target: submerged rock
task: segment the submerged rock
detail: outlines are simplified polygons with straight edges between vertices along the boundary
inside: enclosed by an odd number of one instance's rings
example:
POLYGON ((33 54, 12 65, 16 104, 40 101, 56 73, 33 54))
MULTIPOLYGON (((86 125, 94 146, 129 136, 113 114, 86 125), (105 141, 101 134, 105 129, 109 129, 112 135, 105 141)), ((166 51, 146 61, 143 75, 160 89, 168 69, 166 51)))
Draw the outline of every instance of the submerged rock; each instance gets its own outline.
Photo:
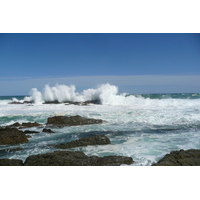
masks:
POLYGON ((86 118, 85 118, 78 115, 74 116, 58 116, 50 117, 47 119, 47 123, 48 125, 63 126, 72 126, 83 125, 96 124, 100 124, 104 122, 100 119, 86 118))
POLYGON ((29 130, 25 130, 24 133, 27 134, 32 134, 39 133, 41 132, 29 130))
POLYGON ((50 129, 45 128, 41 131, 48 133, 56 133, 54 132, 50 129))
POLYGON ((170 154, 167 154, 160 160, 155 164, 152 165, 155 166, 200 166, 200 149, 194 149, 184 150, 182 149, 178 151, 171 151, 170 154))
POLYGON ((27 166, 118 166, 122 164, 131 164, 135 161, 130 157, 122 156, 107 156, 103 157, 91 156, 90 157, 84 154, 83 152, 79 151, 55 151, 55 152, 37 155, 33 155, 28 157, 25 161, 24 165, 27 166))
POLYGON ((110 141, 108 137, 100 135, 94 135, 96 136, 92 136, 83 138, 73 141, 67 143, 63 143, 56 145, 53 146, 56 148, 65 149, 77 147, 91 145, 101 145, 110 144, 110 141))
POLYGON ((23 166, 23 161, 18 159, 0 159, 0 166, 23 166))
POLYGON ((22 132, 24 131, 21 131, 15 128, 0 128, 0 145, 7 144, 16 144, 28 142, 27 136, 22 132))

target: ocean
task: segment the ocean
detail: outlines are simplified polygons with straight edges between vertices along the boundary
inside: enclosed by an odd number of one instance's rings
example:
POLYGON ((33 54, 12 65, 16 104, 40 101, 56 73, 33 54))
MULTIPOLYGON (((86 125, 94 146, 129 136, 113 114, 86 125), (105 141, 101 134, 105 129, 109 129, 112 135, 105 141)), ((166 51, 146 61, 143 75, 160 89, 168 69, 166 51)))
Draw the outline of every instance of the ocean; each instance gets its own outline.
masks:
POLYGON ((165 155, 173 150, 188 149, 200 149, 200 93, 154 94, 137 94, 119 93, 116 85, 104 84, 94 89, 87 89, 81 92, 76 92, 75 86, 57 85, 53 87, 46 85, 41 93, 35 87, 30 92, 30 96, 0 96, 0 126, 5 126, 10 125, 16 122, 35 122, 42 123, 44 127, 37 127, 29 128, 29 130, 39 131, 41 133, 32 134, 27 143, 15 145, 0 145, 0 158, 19 159, 25 160, 29 155, 41 154, 58 150, 53 148, 50 144, 58 144, 64 142, 68 142, 88 136, 97 135, 105 135, 111 140, 111 144, 106 145, 79 147, 71 149, 72 151, 81 150, 88 156, 95 155, 99 156, 116 155, 131 156, 135 162, 131 166, 149 166, 161 159, 165 155), (52 134, 41 132, 45 126, 48 117, 56 116, 57 115, 71 116, 78 115, 85 117, 105 120, 104 124, 87 125, 58 128, 54 127, 50 128, 56 133, 52 134), (97 99, 101 104, 77 105, 66 105, 65 101, 92 101, 97 99), (23 102, 28 101, 33 102, 30 104, 8 104, 12 102, 23 102), (19 147, 23 150, 13 152, 8 150, 19 147), (61 104, 43 104, 50 101, 56 101, 61 104))

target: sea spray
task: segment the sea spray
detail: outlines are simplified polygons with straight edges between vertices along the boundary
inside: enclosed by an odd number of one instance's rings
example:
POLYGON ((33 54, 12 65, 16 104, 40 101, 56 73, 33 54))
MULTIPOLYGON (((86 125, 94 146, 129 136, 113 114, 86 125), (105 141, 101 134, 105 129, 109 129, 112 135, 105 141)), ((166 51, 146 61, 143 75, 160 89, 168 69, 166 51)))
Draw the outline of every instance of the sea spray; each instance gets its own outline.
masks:
POLYGON ((31 89, 30 93, 30 97, 26 97, 25 96, 24 101, 28 101, 33 102, 37 104, 40 104, 46 102, 56 101, 60 103, 66 102, 69 101, 76 101, 81 102, 88 101, 92 101, 96 100, 101 102, 103 104, 112 103, 115 99, 116 96, 118 92, 118 88, 116 86, 108 84, 104 84, 100 85, 97 89, 89 89, 85 90, 81 93, 76 92, 76 88, 73 84, 69 86, 56 84, 54 87, 50 87, 49 85, 45 85, 43 92, 38 91, 37 88, 35 88, 31 89))
POLYGON ((135 162, 134 165, 150 165, 160 159, 166 154, 173 150, 188 149, 192 148, 196 149, 200 149, 200 97, 199 93, 191 94, 143 94, 139 95, 127 94, 119 94, 116 86, 108 84, 104 84, 94 88, 89 88, 77 94, 75 86, 57 85, 53 87, 46 85, 43 91, 39 91, 35 88, 31 90, 30 97, 22 97, 16 96, 0 98, 0 126, 7 126, 16 122, 20 123, 27 122, 36 122, 41 123, 45 126, 48 117, 59 115, 70 116, 79 115, 83 117, 105 120, 104 124, 76 126, 61 128, 52 128, 55 134, 46 133, 42 131, 44 127, 34 127, 30 130, 41 132, 37 134, 32 134, 28 143, 18 145, 14 147, 8 146, 0 146, 0 158, 26 159, 27 156, 55 151, 55 149, 50 147, 51 144, 58 144, 73 141, 87 136, 100 135, 106 135, 111 141, 111 145, 81 147, 71 150, 79 150, 83 151, 88 155, 106 156, 107 155, 116 155, 131 156, 135 162), (42 102, 49 101, 63 101, 68 100, 79 101, 94 100, 98 99, 102 105, 79 106, 70 104, 66 105, 64 103, 58 104, 42 104, 42 102), (26 100, 34 101, 36 104, 8 104, 13 99, 20 102, 26 100), (23 150, 10 153, 5 153, 4 149, 19 148, 23 148, 23 150))

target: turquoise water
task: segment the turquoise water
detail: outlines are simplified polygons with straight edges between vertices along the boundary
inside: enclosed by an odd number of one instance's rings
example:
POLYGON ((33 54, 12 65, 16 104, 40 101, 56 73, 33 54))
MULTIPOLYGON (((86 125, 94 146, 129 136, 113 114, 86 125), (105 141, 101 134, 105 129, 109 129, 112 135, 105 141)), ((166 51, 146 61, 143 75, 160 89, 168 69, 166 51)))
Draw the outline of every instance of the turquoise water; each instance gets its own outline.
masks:
POLYGON ((59 104, 42 104, 38 99, 32 105, 24 104, 7 104, 13 101, 23 101, 25 96, 0 97, 0 126, 4 126, 12 124, 16 122, 35 122, 42 123, 43 127, 31 128, 28 130, 35 130, 41 132, 38 134, 32 134, 28 143, 16 145, 0 145, 0 158, 15 158, 25 160, 27 156, 31 155, 44 153, 54 151, 53 147, 47 146, 50 144, 57 144, 64 142, 72 141, 84 137, 99 134, 108 136, 111 141, 110 145, 89 146, 85 147, 74 148, 71 150, 82 150, 88 155, 95 155, 99 156, 112 155, 118 155, 131 156, 135 162, 133 165, 139 165, 146 166, 156 162, 166 154, 173 150, 196 148, 200 148, 200 93, 182 94, 140 94, 136 95, 124 94, 117 94, 110 91, 104 94, 100 93, 99 96, 95 93, 90 98, 95 96, 101 100, 101 105, 94 105, 83 106, 59 104), (107 121, 99 125, 89 125, 59 128, 52 128, 55 134, 42 133, 42 130, 45 126, 48 117, 56 115, 61 115, 72 116, 77 114, 84 117, 101 119, 107 121), (19 147, 23 147, 21 151, 12 152, 8 150, 19 147))

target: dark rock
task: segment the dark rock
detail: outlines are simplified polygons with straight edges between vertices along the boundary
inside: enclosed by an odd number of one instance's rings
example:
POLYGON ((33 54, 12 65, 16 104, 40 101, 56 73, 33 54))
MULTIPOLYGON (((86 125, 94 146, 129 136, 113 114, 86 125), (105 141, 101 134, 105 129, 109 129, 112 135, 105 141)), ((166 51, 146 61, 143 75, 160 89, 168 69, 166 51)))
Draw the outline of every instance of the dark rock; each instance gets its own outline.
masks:
POLYGON ((55 133, 50 129, 45 128, 41 131, 48 133, 55 133))
POLYGON ((33 101, 29 101, 19 102, 14 101, 12 102, 7 103, 10 104, 30 104, 35 103, 33 101))
POLYGON ((58 101, 47 101, 42 104, 60 104, 60 102, 58 101))
POLYGON ((122 164, 131 164, 135 161, 130 157, 122 156, 107 156, 103 157, 91 156, 90 157, 84 154, 83 152, 79 151, 55 151, 55 152, 37 155, 33 155, 28 157, 25 161, 24 165, 27 166, 118 166, 122 164))
POLYGON ((92 101, 78 102, 69 101, 65 102, 66 104, 64 105, 74 105, 85 106, 91 104, 100 104, 100 101, 98 100, 92 100, 92 101))
POLYGON ((97 124, 101 124, 103 121, 101 119, 85 118, 78 115, 74 116, 69 116, 71 117, 65 116, 58 116, 50 117, 47 119, 47 123, 48 125, 63 126, 71 126, 82 125, 97 124))
POLYGON ((15 144, 28 142, 27 136, 22 132, 24 131, 21 131, 15 128, 0 128, 0 145, 7 144, 15 144))
POLYGON ((17 122, 13 124, 7 127, 17 127, 21 126, 21 124, 17 122))
POLYGON ((30 134, 41 133, 37 131, 25 130, 24 133, 26 134, 30 134))
POLYGON ((108 137, 100 135, 97 135, 93 136, 87 137, 77 140, 66 143, 62 143, 54 146, 56 148, 64 149, 77 147, 91 145, 101 145, 110 144, 110 141, 108 137))
POLYGON ((171 154, 167 154, 160 160, 155 164, 152 165, 155 166, 200 166, 200 149, 194 149, 184 150, 182 149, 178 151, 173 151, 169 153, 171 154))
POLYGON ((0 166, 23 166, 23 161, 18 159, 0 159, 0 166))
POLYGON ((30 123, 32 122, 27 122, 29 123, 22 123, 20 128, 25 128, 36 127, 41 126, 43 125, 36 122, 30 123))
POLYGON ((6 127, 12 128, 15 127, 21 128, 19 129, 28 128, 41 126, 43 125, 36 122, 32 122, 34 123, 30 122, 24 123, 21 124, 17 122, 13 124, 6 127))

